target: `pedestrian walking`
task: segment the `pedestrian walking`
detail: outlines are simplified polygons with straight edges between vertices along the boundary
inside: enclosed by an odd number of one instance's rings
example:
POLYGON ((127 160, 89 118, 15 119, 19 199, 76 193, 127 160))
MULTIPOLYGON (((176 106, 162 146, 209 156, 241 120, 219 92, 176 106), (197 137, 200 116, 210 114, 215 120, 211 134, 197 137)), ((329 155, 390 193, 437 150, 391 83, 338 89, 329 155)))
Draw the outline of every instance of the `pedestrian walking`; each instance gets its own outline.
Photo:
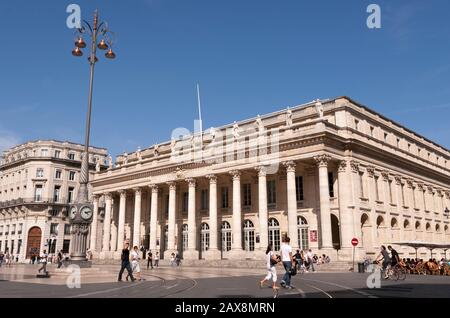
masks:
POLYGON ((148 257, 147 262, 147 269, 149 269, 149 264, 151 267, 152 270, 153 268, 153 255, 151 251, 152 250, 149 250, 147 256, 148 257))
POLYGON ((159 252, 156 252, 155 258, 154 259, 154 263, 155 267, 159 267, 159 252))
POLYGON ((130 264, 129 257, 130 257, 129 244, 127 241, 124 245, 121 256, 121 268, 119 273, 118 280, 119 282, 122 281, 122 276, 125 269, 127 269, 128 275, 131 279, 131 281, 135 281, 135 279, 133 276, 130 264))
POLYGON ((63 256, 61 251, 59 251, 57 255, 57 268, 61 268, 62 264, 63 256))
POLYGON ((11 265, 11 256, 8 249, 7 251, 6 249, 5 258, 5 266, 6 266, 10 267, 11 265))
POLYGON ((0 251, 0 266, 1 268, 4 259, 4 255, 2 251, 0 251))
POLYGON ((48 255, 46 252, 46 250, 44 250, 42 254, 40 259, 40 263, 42 264, 38 271, 39 273, 43 270, 45 274, 48 274, 46 267, 47 267, 48 255))
MULTIPOLYGON (((141 281, 141 274, 140 263, 139 250, 137 246, 134 246, 132 251, 131 254, 131 267, 132 271, 131 272, 137 277, 138 281, 141 281)), ((127 279, 127 282, 130 275, 129 272, 126 277, 126 281, 127 279)))
POLYGON ((266 262, 267 274, 265 278, 261 281, 260 282, 260 287, 263 288, 266 281, 272 280, 272 288, 274 292, 276 296, 279 288, 276 286, 277 276, 276 270, 276 266, 279 260, 278 260, 273 251, 272 244, 269 244, 266 251, 266 262))
POLYGON ((311 269, 313 273, 314 271, 315 273, 314 262, 314 258, 312 252, 312 251, 313 250, 309 249, 306 255, 307 261, 308 261, 309 267, 308 269, 311 269))
POLYGON ((285 273, 281 282, 281 286, 288 289, 292 289, 291 282, 291 270, 295 263, 295 262, 292 255, 292 248, 290 245, 290 238, 288 237, 284 237, 282 246, 281 247, 281 258, 285 271, 285 273))

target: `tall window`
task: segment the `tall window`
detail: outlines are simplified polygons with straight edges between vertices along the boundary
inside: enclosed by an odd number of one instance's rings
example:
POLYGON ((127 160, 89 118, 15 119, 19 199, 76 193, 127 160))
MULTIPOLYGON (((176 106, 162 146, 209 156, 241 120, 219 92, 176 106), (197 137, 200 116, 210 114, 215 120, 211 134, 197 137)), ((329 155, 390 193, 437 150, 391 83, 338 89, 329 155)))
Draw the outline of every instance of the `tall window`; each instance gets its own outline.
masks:
POLYGON ((364 185, 363 172, 359 172, 359 179, 360 193, 360 197, 364 198, 365 196, 364 189, 364 185))
POLYGON ((50 230, 50 234, 53 235, 57 235, 58 233, 58 223, 51 223, 50 230))
POLYGON ((18 241, 17 254, 20 254, 22 243, 22 239, 19 239, 18 241))
POLYGON ((75 179, 75 171, 70 171, 69 174, 69 181, 74 181, 75 179))
POLYGON ((228 200, 228 187, 223 187, 221 188, 222 200, 222 208, 227 208, 229 207, 228 200))
POLYGON ((182 243, 183 251, 187 250, 188 248, 188 224, 183 224, 182 231, 182 243))
POLYGON ((370 126, 370 133, 371 137, 374 137, 374 127, 372 126, 370 126))
POLYGON ((62 171, 58 169, 55 171, 55 179, 61 179, 62 175, 62 171))
POLYGON ((255 247, 255 231, 253 223, 249 220, 245 220, 244 223, 244 246, 246 251, 254 251, 255 247))
POLYGON ((61 186, 55 186, 54 189, 54 202, 59 202, 60 198, 60 192, 61 186))
POLYGON ((166 216, 168 216, 169 210, 169 195, 166 195, 165 198, 165 212, 166 216))
POLYGON ((328 178, 329 194, 330 198, 334 198, 334 179, 333 172, 328 172, 328 178))
POLYGON ((189 193, 187 192, 183 192, 183 197, 182 208, 182 212, 187 212, 188 210, 188 205, 189 193))
POLYGON ((203 252, 208 250, 209 248, 209 225, 206 223, 202 223, 201 226, 200 240, 201 244, 201 251, 203 252))
POLYGON ((48 150, 46 149, 41 149, 41 156, 44 157, 48 156, 48 150))
POLYGON ((295 182, 296 184, 296 200, 299 201, 303 201, 304 199, 303 181, 303 177, 301 176, 296 176, 295 182))
POLYGON ((355 124, 355 129, 358 130, 359 130, 359 120, 356 119, 354 120, 355 124))
POLYGON ((64 240, 63 241, 63 245, 62 252, 64 253, 68 253, 69 251, 70 243, 70 239, 66 239, 64 240))
POLYGON ((231 228, 230 224, 226 221, 223 221, 222 224, 221 228, 222 244, 222 251, 225 252, 232 250, 231 249, 231 228))
POLYGON ((209 208, 209 200, 208 191, 207 189, 203 189, 202 191, 201 189, 201 210, 208 210, 209 208))
POLYGON ((75 154, 73 153, 69 153, 68 155, 68 159, 71 160, 75 160, 75 154))
POLYGON ((389 196, 390 202, 392 205, 393 201, 393 193, 392 184, 392 180, 390 180, 388 181, 389 191, 389 196))
POLYGON ((36 185, 35 188, 35 201, 39 202, 42 201, 42 185, 36 185))
POLYGON ((43 168, 37 168, 36 172, 36 176, 37 178, 41 178, 45 175, 44 174, 43 168))
POLYGON ((55 158, 60 158, 61 154, 61 151, 59 150, 55 150, 54 155, 55 158))
POLYGON ((243 184, 243 206, 251 206, 251 184, 243 184))
POLYGON ((65 224, 64 227, 64 235, 70 235, 71 233, 70 234, 71 230, 71 225, 69 224, 65 224))
POLYGON ((276 185, 275 180, 271 180, 267 181, 267 190, 268 200, 268 204, 276 204, 276 185))
POLYGON ((308 226, 307 222, 305 218, 301 216, 298 216, 297 219, 298 239, 298 245, 300 250, 304 250, 309 249, 308 227, 308 226))
POLYGON ((68 203, 73 203, 74 195, 74 187, 69 187, 68 190, 68 203))
POLYGON ((404 189, 404 185, 405 184, 401 183, 401 192, 402 206, 406 206, 405 197, 404 189))
POLYGON ((164 244, 163 249, 164 251, 167 250, 168 246, 168 226, 167 224, 164 228, 164 244))
POLYGON ((269 225, 268 229, 269 233, 268 234, 269 244, 271 244, 275 252, 280 250, 280 229, 279 222, 274 218, 270 218, 268 221, 268 225, 269 225))
POLYGON ((375 182, 375 188, 376 200, 378 201, 380 200, 379 193, 379 176, 375 176, 374 178, 375 182))

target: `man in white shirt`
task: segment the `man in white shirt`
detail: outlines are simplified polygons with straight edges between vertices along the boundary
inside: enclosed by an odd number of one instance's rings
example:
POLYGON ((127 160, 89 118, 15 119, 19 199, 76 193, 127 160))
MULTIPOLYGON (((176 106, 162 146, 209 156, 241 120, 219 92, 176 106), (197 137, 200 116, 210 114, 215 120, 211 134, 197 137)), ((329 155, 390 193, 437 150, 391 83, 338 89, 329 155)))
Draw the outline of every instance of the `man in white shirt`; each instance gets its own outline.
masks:
POLYGON ((288 244, 290 243, 290 239, 289 237, 285 237, 281 246, 281 260, 285 269, 286 273, 285 273, 281 282, 281 286, 285 288, 292 289, 291 282, 291 269, 294 265, 294 260, 292 254, 292 247, 288 244))

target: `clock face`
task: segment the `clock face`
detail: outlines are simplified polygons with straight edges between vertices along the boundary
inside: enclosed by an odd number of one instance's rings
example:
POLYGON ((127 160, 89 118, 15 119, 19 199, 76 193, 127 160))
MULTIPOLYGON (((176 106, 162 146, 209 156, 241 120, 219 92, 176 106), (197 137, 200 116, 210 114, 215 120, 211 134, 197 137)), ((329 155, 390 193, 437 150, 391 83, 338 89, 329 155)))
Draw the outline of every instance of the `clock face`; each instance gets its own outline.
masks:
POLYGON ((89 220, 92 216, 93 213, 91 208, 89 206, 85 206, 81 208, 80 213, 81 217, 85 220, 89 220))
POLYGON ((69 215, 71 219, 75 219, 77 211, 76 207, 72 207, 70 211, 70 214, 69 215))

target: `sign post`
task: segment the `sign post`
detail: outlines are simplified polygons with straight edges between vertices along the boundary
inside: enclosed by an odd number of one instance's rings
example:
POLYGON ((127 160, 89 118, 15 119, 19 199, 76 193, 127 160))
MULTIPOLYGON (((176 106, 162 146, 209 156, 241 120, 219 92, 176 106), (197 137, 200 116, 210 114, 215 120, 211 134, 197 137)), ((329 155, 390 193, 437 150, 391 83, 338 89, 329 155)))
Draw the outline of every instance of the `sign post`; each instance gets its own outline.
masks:
POLYGON ((353 247, 353 273, 355 270, 355 248, 358 244, 359 242, 357 238, 353 238, 351 241, 351 243, 353 247))

